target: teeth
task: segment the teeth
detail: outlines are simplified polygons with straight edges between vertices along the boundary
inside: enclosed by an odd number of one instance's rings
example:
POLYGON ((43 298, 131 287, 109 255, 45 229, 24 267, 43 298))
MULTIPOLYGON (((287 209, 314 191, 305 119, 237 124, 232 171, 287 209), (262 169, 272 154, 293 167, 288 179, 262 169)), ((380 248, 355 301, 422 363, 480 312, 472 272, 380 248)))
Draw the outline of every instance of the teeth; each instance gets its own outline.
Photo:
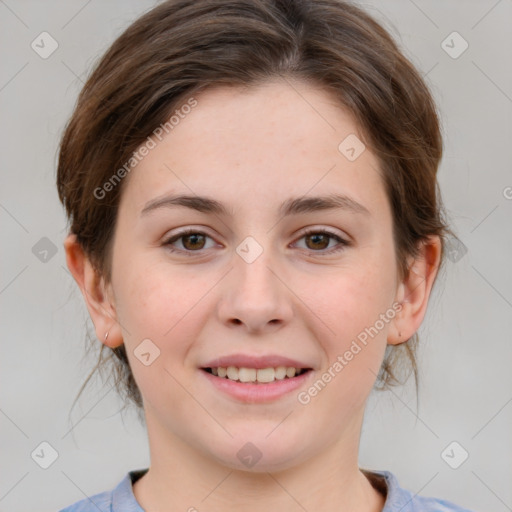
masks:
POLYGON ((252 382, 269 383, 275 380, 282 380, 286 378, 292 378, 297 375, 301 374, 303 370, 292 367, 287 367, 281 366, 274 368, 268 367, 270 368, 259 369, 243 367, 239 368, 233 366, 225 367, 210 368, 212 374, 222 378, 227 378, 234 381, 247 382, 252 382))
POLYGON ((238 371, 238 379, 242 382, 255 382, 257 379, 257 373, 256 369, 252 368, 251 369, 247 368, 240 368, 238 371))
POLYGON ((227 377, 231 380, 235 380, 235 381, 239 379, 239 372, 238 368, 231 366, 229 367, 227 367, 227 377))
POLYGON ((258 369, 256 373, 256 380, 259 382, 265 382, 263 383, 273 382, 275 379, 275 370, 272 368, 267 368, 265 369, 258 369))
POLYGON ((283 366, 282 366, 275 368, 275 377, 277 380, 281 380, 285 378, 286 376, 287 368, 283 366))
POLYGON ((296 373, 296 369, 293 367, 288 367, 286 371, 286 376, 290 378, 294 377, 296 373))

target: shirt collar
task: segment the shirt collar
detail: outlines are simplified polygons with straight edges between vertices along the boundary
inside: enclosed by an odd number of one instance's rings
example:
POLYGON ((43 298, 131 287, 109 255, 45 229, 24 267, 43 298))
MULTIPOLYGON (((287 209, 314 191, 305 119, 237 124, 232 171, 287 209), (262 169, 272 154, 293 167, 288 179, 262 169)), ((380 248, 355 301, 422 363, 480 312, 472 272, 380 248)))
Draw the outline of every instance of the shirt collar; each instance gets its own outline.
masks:
MULTIPOLYGON (((382 512, 391 512, 405 508, 414 498, 410 492, 400 488, 396 477, 390 471, 376 471, 362 470, 374 488, 386 496, 385 500, 385 504, 382 512)), ((112 512, 144 512, 134 495, 132 485, 147 472, 149 468, 130 471, 117 486, 113 491, 112 502, 112 512)))
POLYGON ((401 488, 395 475, 388 471, 376 471, 362 470, 374 488, 386 496, 384 506, 381 512, 393 512, 399 510, 408 510, 407 506, 411 503, 414 497, 411 492, 405 489, 401 488))
POLYGON ((117 486, 113 491, 112 502, 112 512, 144 512, 144 511, 139 504, 136 499, 133 492, 133 483, 145 474, 149 468, 144 469, 138 469, 129 472, 117 486))

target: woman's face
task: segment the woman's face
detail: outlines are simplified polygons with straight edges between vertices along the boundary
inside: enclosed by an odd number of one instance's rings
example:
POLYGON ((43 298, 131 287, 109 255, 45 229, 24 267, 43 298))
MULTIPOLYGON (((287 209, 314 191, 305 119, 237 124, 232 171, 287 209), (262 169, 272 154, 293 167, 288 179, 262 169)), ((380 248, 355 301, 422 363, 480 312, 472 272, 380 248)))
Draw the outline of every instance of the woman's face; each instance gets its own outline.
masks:
POLYGON ((133 373, 142 394, 150 439, 159 437, 161 443, 180 444, 227 466, 271 470, 289 467, 335 445, 357 444, 365 401, 374 383, 389 336, 393 333, 401 298, 392 232, 392 216, 375 156, 357 140, 358 131, 351 117, 327 93, 304 84, 275 81, 253 89, 213 88, 195 96, 197 103, 127 176, 121 199, 113 247, 112 299, 133 373), (246 368, 237 374, 243 380, 258 376, 269 383, 238 382, 216 375, 229 366, 246 368), (298 377, 282 379, 282 368, 258 373, 257 369, 284 367, 308 369, 298 377))

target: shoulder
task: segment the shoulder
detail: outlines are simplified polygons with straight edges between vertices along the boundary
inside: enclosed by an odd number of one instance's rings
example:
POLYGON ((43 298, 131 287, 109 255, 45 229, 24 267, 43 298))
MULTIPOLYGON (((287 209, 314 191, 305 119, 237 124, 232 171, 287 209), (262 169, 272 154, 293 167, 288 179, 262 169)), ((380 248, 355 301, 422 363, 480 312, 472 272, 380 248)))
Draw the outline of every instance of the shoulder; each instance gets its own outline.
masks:
POLYGON ((410 508, 404 508, 403 512, 453 512, 473 512, 470 510, 459 506, 447 500, 430 497, 419 496, 415 496, 411 494, 410 508))
POLYGON ((367 471, 363 471, 374 487, 387 493, 385 504, 382 512, 473 512, 465 508, 443 499, 431 497, 421 496, 401 487, 395 475, 388 471, 367 471))
POLYGON ((58 512, 143 512, 143 510, 137 502, 133 493, 132 484, 146 472, 148 468, 144 469, 134 470, 127 473, 114 489, 108 491, 104 491, 76 502, 58 512))
POLYGON ((113 490, 109 491, 105 491, 83 499, 74 503, 58 512, 112 512, 112 500, 113 490))

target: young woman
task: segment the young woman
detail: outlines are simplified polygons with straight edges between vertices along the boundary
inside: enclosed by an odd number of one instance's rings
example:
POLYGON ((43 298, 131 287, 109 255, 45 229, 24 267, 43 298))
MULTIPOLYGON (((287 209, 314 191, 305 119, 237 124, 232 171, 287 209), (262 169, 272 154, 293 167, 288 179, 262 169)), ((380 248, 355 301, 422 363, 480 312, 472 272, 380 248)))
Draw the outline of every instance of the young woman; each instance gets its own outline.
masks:
POLYGON ((83 293, 98 338, 113 355, 118 387, 144 414, 150 445, 151 467, 128 472, 116 488, 73 504, 64 511, 261 511, 266 510, 359 512, 462 511, 446 500, 416 496, 400 486, 393 473, 359 468, 358 449, 366 400, 376 383, 386 386, 398 382, 397 368, 403 358, 414 369, 414 344, 441 264, 446 233, 436 176, 443 149, 435 103, 417 70, 400 52, 390 35, 366 13, 350 3, 334 0, 172 0, 159 5, 132 24, 112 45, 85 85, 61 142, 57 188, 70 220, 70 232, 64 243, 69 268, 83 293))

